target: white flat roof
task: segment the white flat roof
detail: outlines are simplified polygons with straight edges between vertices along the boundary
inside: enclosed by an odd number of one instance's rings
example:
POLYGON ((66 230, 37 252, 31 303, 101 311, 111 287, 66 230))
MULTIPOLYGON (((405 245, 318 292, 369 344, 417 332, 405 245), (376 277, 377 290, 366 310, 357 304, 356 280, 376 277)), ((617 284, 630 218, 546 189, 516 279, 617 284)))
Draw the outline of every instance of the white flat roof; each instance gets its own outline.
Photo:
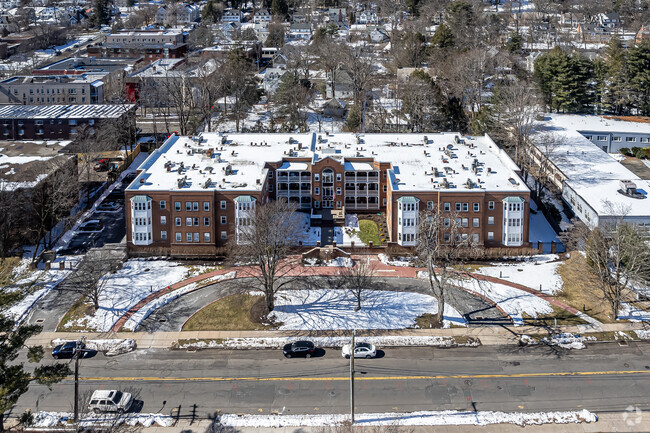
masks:
POLYGON ((617 192, 620 188, 619 180, 607 180, 605 179, 596 181, 592 178, 590 179, 574 180, 567 181, 566 184, 585 200, 599 216, 650 217, 650 199, 648 195, 650 188, 648 181, 637 179, 632 180, 636 185, 637 191, 644 194, 645 198, 641 199, 637 199, 623 195, 617 192))
MULTIPOLYGON (((178 190, 178 178, 187 179, 181 190, 198 190, 207 189, 260 191, 266 175, 265 164, 291 158, 309 158, 313 163, 328 157, 356 170, 375 170, 374 165, 358 160, 372 158, 377 162, 391 163, 392 168, 388 172, 394 191, 426 191, 437 190, 453 192, 470 191, 465 185, 470 178, 474 189, 509 192, 527 192, 528 188, 516 173, 517 167, 503 151, 498 148, 488 136, 474 137, 463 137, 455 133, 425 134, 357 134, 345 133, 331 135, 314 133, 296 134, 232 134, 202 133, 200 140, 189 137, 172 136, 141 165, 143 182, 135 181, 130 189, 141 191, 178 190), (455 136, 465 141, 460 144, 455 143, 455 136), (448 188, 441 187, 445 179, 449 184, 448 188), (213 153, 211 157, 206 156, 209 148, 213 153), (439 174, 438 178, 433 175, 435 169, 439 174), (211 183, 205 188, 208 178, 211 183), (472 168, 476 163, 476 173, 472 168)), ((281 169, 308 170, 309 164, 305 162, 288 160, 281 169)))

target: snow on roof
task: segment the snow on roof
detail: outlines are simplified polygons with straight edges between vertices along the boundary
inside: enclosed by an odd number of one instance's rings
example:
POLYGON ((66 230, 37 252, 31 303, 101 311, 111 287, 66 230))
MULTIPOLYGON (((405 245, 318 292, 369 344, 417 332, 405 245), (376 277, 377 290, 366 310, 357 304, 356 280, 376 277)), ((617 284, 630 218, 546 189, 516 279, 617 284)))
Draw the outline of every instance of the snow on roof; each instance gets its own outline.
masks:
POLYGON ((232 134, 204 133, 199 137, 180 137, 173 135, 138 168, 144 171, 129 189, 141 191, 182 190, 224 190, 261 191, 267 173, 266 162, 283 162, 281 169, 301 171, 310 169, 309 159, 312 163, 328 158, 338 161, 347 169, 368 171, 379 169, 372 161, 392 163, 388 173, 395 191, 447 190, 457 192, 473 189, 524 192, 529 190, 517 174, 518 168, 503 151, 499 149, 489 137, 463 137, 455 133, 427 134, 367 134, 357 135, 349 133, 329 134, 306 133, 302 134, 232 134))
POLYGON ((561 139, 560 143, 550 151, 549 157, 568 179, 566 183, 579 195, 601 216, 611 215, 622 207, 628 210, 628 216, 650 216, 650 200, 631 198, 618 193, 620 180, 630 180, 636 183, 638 188, 646 193, 650 191, 648 183, 640 178, 577 131, 585 131, 606 133, 613 132, 623 132, 650 133, 650 123, 622 121, 596 115, 574 115, 546 114, 544 122, 539 122, 539 128, 532 141, 540 140, 543 134, 552 133, 558 135, 561 139))
POLYGON ((91 105, 0 105, 0 119, 47 119, 58 118, 63 119, 68 118, 72 119, 95 118, 118 118, 135 107, 134 104, 96 104, 91 105))

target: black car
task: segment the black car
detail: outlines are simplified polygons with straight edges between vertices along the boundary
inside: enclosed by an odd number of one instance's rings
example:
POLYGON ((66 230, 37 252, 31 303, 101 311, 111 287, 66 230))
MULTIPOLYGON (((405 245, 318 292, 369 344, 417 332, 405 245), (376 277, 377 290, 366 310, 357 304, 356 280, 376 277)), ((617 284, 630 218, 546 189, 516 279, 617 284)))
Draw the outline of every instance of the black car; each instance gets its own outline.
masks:
POLYGON ((52 351, 52 355, 55 359, 64 358, 72 358, 77 350, 81 350, 85 348, 85 344, 81 342, 71 341, 72 342, 67 342, 63 344, 57 345, 52 351))
POLYGON ((316 350, 314 344, 310 341, 297 341, 292 343, 288 344, 283 347, 283 352, 284 356, 288 358, 297 357, 302 357, 309 358, 314 355, 316 350))

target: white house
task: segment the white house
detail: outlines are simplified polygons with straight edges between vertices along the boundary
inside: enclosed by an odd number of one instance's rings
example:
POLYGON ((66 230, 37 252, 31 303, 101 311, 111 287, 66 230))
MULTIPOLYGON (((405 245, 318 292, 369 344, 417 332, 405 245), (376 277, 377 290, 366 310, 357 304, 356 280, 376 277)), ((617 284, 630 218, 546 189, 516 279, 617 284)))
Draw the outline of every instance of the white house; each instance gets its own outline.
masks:
POLYGON ((368 34, 371 41, 375 43, 380 43, 385 42, 389 40, 389 37, 385 30, 384 30, 380 28, 374 28, 368 34))
POLYGON ((290 26, 289 33, 289 39, 310 39, 312 32, 311 28, 311 24, 307 23, 295 23, 290 26))
POLYGON ((243 14, 241 10, 226 10, 222 16, 221 21, 225 23, 242 23, 243 19, 243 14))
POLYGON ((272 20, 272 15, 268 9, 261 9, 254 14, 253 20, 255 24, 264 23, 268 23, 272 20))
POLYGON ((359 24, 378 24, 379 20, 378 16, 376 12, 370 11, 363 11, 359 13, 358 13, 356 18, 356 22, 359 24))

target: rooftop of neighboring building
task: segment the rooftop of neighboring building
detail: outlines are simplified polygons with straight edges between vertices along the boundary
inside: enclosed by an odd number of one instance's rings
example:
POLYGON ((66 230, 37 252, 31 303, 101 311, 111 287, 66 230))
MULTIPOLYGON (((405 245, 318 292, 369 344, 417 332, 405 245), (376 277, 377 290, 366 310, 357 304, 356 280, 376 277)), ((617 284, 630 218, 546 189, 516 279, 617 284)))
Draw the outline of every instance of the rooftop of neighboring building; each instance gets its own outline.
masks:
POLYGON ((0 141, 0 190, 11 190, 24 187, 32 187, 50 173, 54 162, 72 157, 71 155, 61 155, 60 151, 70 144, 70 140, 56 141, 52 140, 44 141, 0 141))
POLYGON ((0 84, 92 84, 99 81, 109 73, 107 72, 96 72, 90 71, 80 75, 55 75, 51 76, 45 75, 36 75, 14 76, 0 81, 0 84))
POLYGON ((131 67, 142 61, 142 57, 138 58, 108 58, 86 57, 70 57, 47 65, 37 69, 33 73, 46 73, 50 71, 77 71, 100 72, 110 72, 131 67))
POLYGON ((0 105, 0 119, 82 119, 86 118, 91 119, 118 119, 126 112, 134 109, 135 104, 95 104, 91 105, 0 105))
POLYGON ((517 174, 517 167, 504 152, 500 150, 488 136, 464 137, 454 133, 432 134, 365 134, 359 135, 344 133, 331 135, 311 133, 301 134, 230 134, 204 133, 198 137, 170 137, 161 148, 154 152, 140 168, 144 172, 140 177, 142 181, 134 182, 132 189, 140 191, 183 190, 261 190, 267 174, 266 163, 286 160, 283 169, 305 170, 308 165, 305 161, 316 162, 328 157, 344 165, 346 170, 377 170, 371 161, 392 163, 388 174, 393 190, 418 192, 438 190, 452 192, 463 192, 474 190, 521 193, 529 191, 517 174))

